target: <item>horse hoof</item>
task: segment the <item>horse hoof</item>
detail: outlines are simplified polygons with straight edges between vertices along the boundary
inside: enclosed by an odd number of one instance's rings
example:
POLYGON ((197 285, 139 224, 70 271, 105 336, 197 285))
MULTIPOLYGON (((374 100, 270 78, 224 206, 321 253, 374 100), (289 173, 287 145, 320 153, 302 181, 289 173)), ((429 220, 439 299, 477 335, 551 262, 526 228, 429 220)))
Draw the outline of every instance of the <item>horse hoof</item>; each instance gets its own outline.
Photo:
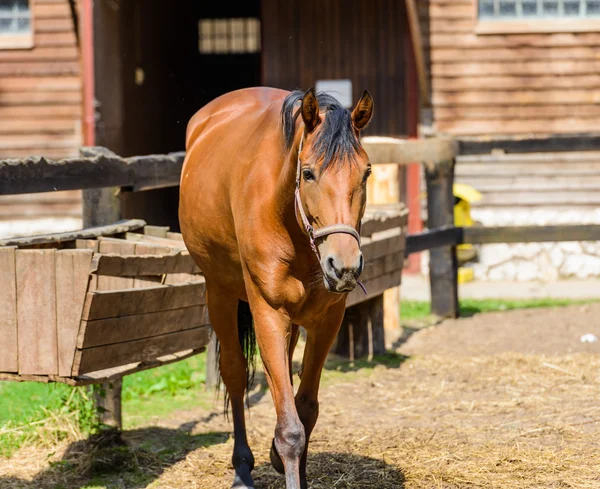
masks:
POLYGON ((232 489, 254 489, 253 481, 251 475, 251 469, 247 464, 243 464, 235 469, 235 474, 232 489))
POLYGON ((273 439, 271 448, 270 453, 270 460, 273 467, 277 472, 281 474, 285 474, 285 469, 282 461, 276 449, 274 439, 273 439))

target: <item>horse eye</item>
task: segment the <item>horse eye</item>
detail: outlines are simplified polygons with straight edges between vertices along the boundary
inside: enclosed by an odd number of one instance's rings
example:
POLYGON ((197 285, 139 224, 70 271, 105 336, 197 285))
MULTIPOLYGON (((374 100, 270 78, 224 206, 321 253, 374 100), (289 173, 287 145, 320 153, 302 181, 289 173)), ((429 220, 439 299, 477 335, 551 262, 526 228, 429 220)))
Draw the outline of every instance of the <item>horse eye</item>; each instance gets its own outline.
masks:
POLYGON ((371 176, 372 172, 372 171, 371 167, 368 167, 365 173, 364 180, 365 181, 371 176))
POLYGON ((315 180, 315 176, 312 170, 308 169, 304 169, 302 173, 305 181, 311 181, 315 180))

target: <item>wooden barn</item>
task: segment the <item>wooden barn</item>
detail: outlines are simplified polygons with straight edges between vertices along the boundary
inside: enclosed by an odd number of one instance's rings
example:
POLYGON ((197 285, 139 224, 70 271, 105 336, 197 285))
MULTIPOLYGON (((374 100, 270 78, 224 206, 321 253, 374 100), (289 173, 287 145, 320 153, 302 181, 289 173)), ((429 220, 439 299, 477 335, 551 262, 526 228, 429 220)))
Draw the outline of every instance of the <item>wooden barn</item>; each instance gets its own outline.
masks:
MULTIPOLYGON (((483 193, 483 199, 475 205, 474 216, 486 225, 529 224, 600 223, 600 152, 576 150, 580 142, 600 132, 600 0, 421 0, 419 3, 425 65, 429 82, 431 106, 424 110, 423 126, 427 134, 447 134, 467 141, 488 141, 486 153, 460 156, 456 167, 457 181, 472 185, 483 193), (524 142, 517 153, 494 150, 494 140, 533 141, 529 150, 524 142)), ((499 279, 519 278, 514 265, 539 260, 537 268, 521 277, 523 280, 598 275, 600 270, 589 264, 597 260, 596 253, 571 244, 547 249, 548 256, 540 253, 539 245, 495 250, 504 257, 500 260, 514 263, 504 271, 493 274, 499 279), (577 255, 577 265, 562 256, 570 245, 569 254, 577 255)))
MULTIPOLYGON (((356 101, 364 89, 368 87, 378 104, 368 135, 416 136, 418 120, 418 95, 411 34, 404 0, 354 0, 352 9, 344 0, 289 0, 250 0, 243 2, 213 2, 178 0, 175 8, 165 8, 165 1, 153 0, 0 0, 0 48, 0 158, 39 154, 57 159, 74 155, 81 145, 102 145, 123 156, 183 150, 186 124, 192 114, 207 102, 228 91, 249 86, 264 85, 288 89, 316 87, 334 91, 349 105, 356 101)), ((60 194, 53 198, 28 196, 4 198, 1 202, 8 218, 49 214, 60 219, 81 214, 77 193, 60 194)), ((169 203, 162 216, 144 216, 144 203, 131 203, 127 213, 152 220, 153 224, 170 221, 177 207, 176 189, 156 191, 169 203)), ((405 175, 400 176, 405 187, 405 175)))

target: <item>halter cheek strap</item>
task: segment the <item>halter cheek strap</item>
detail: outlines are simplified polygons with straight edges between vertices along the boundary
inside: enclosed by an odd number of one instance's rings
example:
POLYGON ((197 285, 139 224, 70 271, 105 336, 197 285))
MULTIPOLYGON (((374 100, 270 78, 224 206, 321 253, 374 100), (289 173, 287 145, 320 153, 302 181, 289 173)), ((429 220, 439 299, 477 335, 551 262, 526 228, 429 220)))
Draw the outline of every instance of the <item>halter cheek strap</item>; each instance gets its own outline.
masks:
MULTIPOLYGON (((299 217, 309 237, 311 248, 320 261, 320 254, 316 245, 316 240, 334 234, 347 234, 355 238, 360 248, 361 241, 359 232, 351 226, 344 224, 336 224, 317 229, 314 228, 310 223, 303 208, 300 193, 301 164, 300 157, 300 153, 303 147, 304 137, 302 137, 298 151, 296 180, 295 193, 295 207, 296 217, 299 217)), ((357 282, 365 294, 367 294, 367 290, 362 282, 359 279, 357 282)))

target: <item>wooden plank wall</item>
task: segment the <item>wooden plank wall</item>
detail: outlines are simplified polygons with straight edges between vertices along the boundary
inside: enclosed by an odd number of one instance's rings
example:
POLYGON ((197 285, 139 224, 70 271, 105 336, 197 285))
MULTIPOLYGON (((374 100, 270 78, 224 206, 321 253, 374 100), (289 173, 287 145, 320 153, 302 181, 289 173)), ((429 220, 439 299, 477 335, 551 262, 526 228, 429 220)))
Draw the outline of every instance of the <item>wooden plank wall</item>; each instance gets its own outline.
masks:
MULTIPOLYGON (((55 159, 78 156, 78 148, 82 145, 81 121, 82 111, 82 87, 79 54, 68 0, 36 0, 31 3, 34 22, 34 47, 30 49, 0 49, 0 159, 40 155, 55 159)), ((81 191, 0 197, 0 221, 46 218, 62 219, 81 216, 81 191)))
POLYGON ((552 210, 594 210, 600 206, 600 152, 586 151, 586 152, 480 155, 462 156, 457 159, 455 178, 457 182, 471 185, 482 193, 483 199, 473 207, 501 210, 530 208, 552 210))
POLYGON ((352 6, 342 0, 323 1, 319 0, 299 1, 262 0, 262 85, 291 90, 298 88, 307 89, 319 79, 351 79, 354 104, 366 88, 373 94, 376 108, 373 119, 364 134, 398 136, 407 135, 407 117, 405 53, 407 46, 408 36, 405 3, 394 0, 363 0, 352 2, 352 6))
POLYGON ((568 133, 600 132, 600 61, 597 56, 600 49, 600 33, 554 33, 487 35, 476 35, 475 0, 420 0, 419 5, 426 54, 430 59, 434 128, 437 132, 461 136, 568 133))

